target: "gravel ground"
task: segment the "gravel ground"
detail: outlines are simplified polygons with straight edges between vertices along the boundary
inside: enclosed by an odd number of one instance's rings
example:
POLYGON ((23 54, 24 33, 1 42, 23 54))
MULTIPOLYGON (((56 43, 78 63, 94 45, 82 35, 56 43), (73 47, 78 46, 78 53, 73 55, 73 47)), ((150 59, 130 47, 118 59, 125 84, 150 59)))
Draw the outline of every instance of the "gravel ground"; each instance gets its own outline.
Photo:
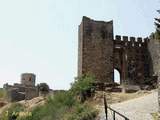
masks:
MULTIPOLYGON (((118 103, 111 105, 111 109, 112 108, 117 111, 129 118, 129 120, 153 120, 151 113, 157 112, 158 110, 158 93, 155 91, 152 92, 152 93, 142 97, 138 98, 137 98, 120 103, 118 103)), ((104 109, 102 106, 102 111, 99 116, 100 116, 99 120, 105 120, 105 116, 104 109)), ((109 115, 109 120, 113 120, 113 118, 111 118, 111 113, 112 115, 111 111, 108 111, 109 115)), ((116 116, 116 120, 123 120, 125 119, 118 116, 116 116)))

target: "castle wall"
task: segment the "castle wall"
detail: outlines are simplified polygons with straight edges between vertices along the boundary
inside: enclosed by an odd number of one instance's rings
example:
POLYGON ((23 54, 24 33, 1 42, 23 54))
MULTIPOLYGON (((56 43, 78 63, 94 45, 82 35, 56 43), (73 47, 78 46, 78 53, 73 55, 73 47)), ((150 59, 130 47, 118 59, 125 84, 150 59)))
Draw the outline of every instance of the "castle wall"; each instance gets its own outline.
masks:
POLYGON ((29 100, 39 96, 39 92, 37 87, 29 87, 25 89, 25 100, 29 100))
POLYGON ((148 40, 144 40, 144 42, 142 42, 142 38, 139 37, 139 38, 123 36, 116 35, 114 42, 114 68, 118 69, 120 71, 121 75, 121 83, 123 83, 131 85, 139 85, 144 83, 145 78, 151 77, 150 76, 149 66, 150 64, 149 55, 147 47, 147 44, 148 40))
POLYGON ((23 86, 18 85, 20 86, 13 86, 9 88, 5 88, 7 92, 7 97, 8 101, 12 102, 24 100, 29 100, 39 96, 39 92, 38 87, 26 87, 22 85, 23 86))
POLYGON ((156 75, 160 75, 160 45, 159 41, 152 38, 151 39, 148 44, 149 51, 151 56, 152 64, 152 69, 153 67, 152 71, 152 74, 158 76, 156 75))
POLYGON ((159 40, 157 40, 153 38, 150 39, 152 40, 150 40, 148 45, 149 47, 149 51, 151 56, 152 62, 152 69, 153 67, 152 73, 154 76, 158 76, 158 96, 159 110, 160 113, 160 44, 159 40))
POLYGON ((8 89, 7 92, 7 97, 8 101, 13 102, 20 101, 25 99, 25 94, 23 92, 19 92, 19 89, 17 88, 11 88, 13 89, 8 89))
POLYGON ((113 38, 113 24, 111 20, 110 22, 96 21, 92 20, 84 16, 81 24, 79 27, 79 53, 78 57, 79 67, 78 73, 79 77, 80 75, 89 73, 94 75, 96 78, 98 82, 105 82, 112 83, 113 81, 113 38))
POLYGON ((142 39, 141 37, 135 38, 136 37, 120 36, 116 36, 114 40, 113 35, 114 37, 113 30, 113 22, 96 21, 86 17, 83 17, 82 21, 79 27, 79 33, 78 60, 78 76, 82 76, 80 75, 90 73, 95 76, 97 81, 101 83, 113 83, 114 69, 117 69, 120 73, 121 80, 121 84, 132 85, 144 85, 147 79, 150 79, 152 75, 151 73, 152 61, 148 47, 148 45, 149 39, 142 39))
POLYGON ((82 62, 83 55, 82 57, 83 49, 83 21, 79 26, 78 32, 79 30, 78 39, 78 76, 81 76, 82 74, 82 64, 83 60, 82 62))

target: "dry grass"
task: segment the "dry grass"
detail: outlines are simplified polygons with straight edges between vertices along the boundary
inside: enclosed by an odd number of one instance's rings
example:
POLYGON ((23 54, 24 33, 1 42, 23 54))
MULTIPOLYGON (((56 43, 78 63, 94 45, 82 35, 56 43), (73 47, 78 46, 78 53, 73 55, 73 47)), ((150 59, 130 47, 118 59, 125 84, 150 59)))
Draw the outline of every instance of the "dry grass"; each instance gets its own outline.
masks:
POLYGON ((132 99, 134 99, 148 94, 152 92, 146 91, 139 91, 135 93, 112 93, 111 92, 110 97, 111 98, 107 99, 109 104, 117 103, 125 101, 132 99))
POLYGON ((144 96, 152 92, 150 91, 140 91, 133 93, 127 93, 113 92, 109 93, 105 92, 97 91, 94 98, 93 99, 93 104, 99 105, 103 105, 103 98, 104 94, 106 95, 107 103, 109 104, 118 103, 132 99, 133 99, 144 96))

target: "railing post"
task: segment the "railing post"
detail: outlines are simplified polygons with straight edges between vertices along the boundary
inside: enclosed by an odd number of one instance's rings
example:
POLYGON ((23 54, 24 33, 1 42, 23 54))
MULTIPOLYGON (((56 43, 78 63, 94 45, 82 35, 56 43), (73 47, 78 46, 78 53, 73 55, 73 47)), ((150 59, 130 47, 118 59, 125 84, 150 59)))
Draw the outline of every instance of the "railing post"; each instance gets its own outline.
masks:
POLYGON ((104 94, 104 104, 106 117, 106 120, 108 120, 108 109, 107 111, 108 108, 106 100, 106 96, 104 94))
POLYGON ((115 114, 117 114, 124 118, 125 120, 129 120, 129 119, 120 113, 111 108, 107 105, 106 96, 104 94, 104 106, 105 110, 106 120, 108 120, 108 109, 112 111, 113 113, 113 120, 116 120, 115 114))
POLYGON ((113 111, 113 120, 115 120, 115 111, 113 111))

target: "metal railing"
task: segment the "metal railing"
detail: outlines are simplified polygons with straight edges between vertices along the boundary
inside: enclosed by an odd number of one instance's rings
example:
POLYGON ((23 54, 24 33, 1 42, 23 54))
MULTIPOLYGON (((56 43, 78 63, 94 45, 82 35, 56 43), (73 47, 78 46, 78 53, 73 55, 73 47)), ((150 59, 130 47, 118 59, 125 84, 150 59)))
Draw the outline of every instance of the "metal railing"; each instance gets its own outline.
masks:
POLYGON ((104 104, 105 110, 106 120, 110 120, 107 118, 109 118, 108 111, 108 109, 112 111, 113 114, 112 115, 113 120, 116 120, 116 114, 117 114, 121 117, 125 119, 123 120, 129 120, 127 117, 116 111, 107 105, 106 96, 104 96, 104 104))

